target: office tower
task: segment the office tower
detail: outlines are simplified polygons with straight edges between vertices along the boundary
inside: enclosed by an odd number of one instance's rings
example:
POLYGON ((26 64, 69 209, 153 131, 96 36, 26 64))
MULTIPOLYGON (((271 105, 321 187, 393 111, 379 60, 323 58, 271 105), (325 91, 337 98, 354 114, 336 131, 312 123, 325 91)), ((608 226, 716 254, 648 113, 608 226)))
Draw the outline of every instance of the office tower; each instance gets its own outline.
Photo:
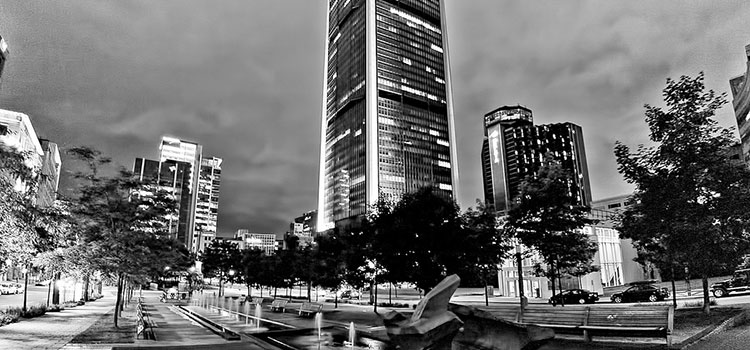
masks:
POLYGON ((196 227, 193 239, 193 246, 198 247, 206 244, 200 242, 210 242, 216 235, 219 199, 219 194, 221 181, 221 165, 223 161, 221 158, 213 157, 208 158, 203 158, 201 162, 196 207, 196 217, 195 219, 196 227))
POLYGON ((545 157, 550 156, 561 163, 562 167, 572 173, 570 188, 571 197, 575 199, 577 204, 590 205, 591 195, 582 129, 573 123, 563 123, 533 126, 533 117, 530 109, 520 106, 504 106, 488 113, 484 117, 485 136, 482 148, 483 181, 486 205, 493 205, 498 212, 504 212, 510 209, 511 204, 519 193, 521 183, 526 176, 535 174, 543 163, 545 157))
POLYGON ((0 35, 0 88, 2 88, 2 77, 5 64, 8 58, 9 54, 8 46, 5 40, 0 35))
POLYGON ((750 164, 750 121, 747 120, 750 109, 750 84, 747 83, 750 78, 750 44, 745 47, 747 62, 747 68, 744 74, 729 80, 733 98, 732 102, 739 131, 745 163, 750 164))
POLYGON ((135 161, 133 171, 140 181, 149 186, 152 191, 162 190, 170 193, 176 202, 177 208, 177 212, 173 215, 167 217, 169 232, 180 241, 190 248, 188 237, 192 237, 192 232, 188 229, 191 216, 194 216, 194 208, 190 204, 193 200, 191 181, 192 168, 190 164, 167 159, 161 162, 142 158, 136 158, 135 161))
POLYGON ((160 155, 158 161, 141 158, 136 158, 133 171, 139 180, 155 186, 172 194, 177 203, 177 214, 167 218, 170 232, 192 252, 197 253, 215 236, 218 213, 218 200, 222 159, 214 157, 204 159, 202 155, 202 146, 196 143, 182 140, 164 135, 160 144, 159 151, 160 155))
POLYGON ((61 158, 57 144, 45 139, 39 139, 40 144, 44 154, 40 171, 40 175, 37 193, 37 205, 41 207, 48 207, 54 204, 57 197, 61 168, 61 158))
POLYGON ((438 0, 351 0, 345 1, 329 0, 327 19, 325 73, 323 99, 317 229, 323 231, 338 225, 354 224, 381 195, 397 200, 403 193, 415 191, 420 187, 431 186, 444 196, 455 199, 458 191, 458 178, 444 4, 438 0))
POLYGON ((304 244, 307 245, 312 243, 315 235, 317 231, 316 229, 317 219, 317 211, 313 210, 305 213, 298 217, 293 220, 290 224, 290 233, 297 237, 298 237, 300 244, 304 244))

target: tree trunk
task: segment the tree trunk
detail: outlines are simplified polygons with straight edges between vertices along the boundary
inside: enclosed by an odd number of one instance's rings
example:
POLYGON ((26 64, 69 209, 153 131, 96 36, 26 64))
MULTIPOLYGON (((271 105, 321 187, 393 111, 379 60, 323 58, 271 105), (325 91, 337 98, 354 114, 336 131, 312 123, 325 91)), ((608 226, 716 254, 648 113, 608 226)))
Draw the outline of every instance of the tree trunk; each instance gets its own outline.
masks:
POLYGON ((378 304, 377 298, 378 294, 377 296, 378 289, 377 291, 377 285, 378 284, 374 283, 374 305, 374 313, 377 314, 377 302, 378 304))
POLYGON ((373 281, 370 281, 370 286, 369 297, 370 303, 374 303, 373 292, 373 281))
POLYGON ((118 328, 118 318, 120 310, 119 307, 121 300, 122 296, 121 291, 122 293, 122 275, 118 274, 117 289, 116 303, 114 313, 114 322, 115 328, 118 328))
POLYGON ((60 293, 58 286, 58 282, 61 278, 61 274, 62 273, 58 272, 54 274, 54 278, 53 279, 50 283, 54 285, 52 285, 53 290, 52 295, 52 304, 60 304, 60 293))
POLYGON ((87 272, 84 276, 83 296, 83 300, 86 302, 88 302, 89 298, 89 286, 90 280, 89 275, 87 272))
POLYGON ((277 287, 274 287, 274 299, 278 298, 277 297, 277 287))
MULTIPOLYGON (((563 290, 562 288, 561 281, 562 277, 559 270, 559 265, 558 263, 557 273, 557 277, 560 294, 563 290)), ((563 308, 565 305, 565 303, 564 298, 560 298, 560 303, 563 308)))
POLYGON ((550 274, 549 278, 550 277, 552 289, 552 296, 556 295, 555 283, 554 262, 550 262, 550 266, 549 270, 551 274, 550 274))
POLYGON ((710 304, 709 291, 708 276, 704 274, 702 276, 703 298, 703 312, 704 312, 706 316, 710 316, 710 304))
POLYGON ((338 304, 338 295, 337 290, 334 290, 334 308, 337 308, 338 304))
POLYGON ((313 301, 311 299, 311 281, 308 281, 307 288, 307 296, 308 302, 309 302, 313 301))
POLYGON ((389 304, 392 305, 392 301, 391 296, 393 283, 389 283, 389 304))
POLYGON ((52 293, 52 289, 54 281, 52 283, 51 281, 49 285, 48 283, 47 301, 47 308, 51 307, 50 306, 51 299, 52 293))
POLYGON ((672 279, 671 277, 672 283, 672 305, 677 311, 677 291, 675 290, 674 283, 674 266, 669 267, 672 271, 672 279))

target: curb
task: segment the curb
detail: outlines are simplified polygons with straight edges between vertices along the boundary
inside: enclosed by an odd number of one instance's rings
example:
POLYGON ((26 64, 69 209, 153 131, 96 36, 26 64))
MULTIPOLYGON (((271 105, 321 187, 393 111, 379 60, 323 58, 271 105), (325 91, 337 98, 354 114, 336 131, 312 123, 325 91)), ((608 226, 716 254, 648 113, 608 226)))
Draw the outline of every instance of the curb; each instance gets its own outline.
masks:
POLYGON ((750 310, 743 310, 742 312, 726 320, 720 324, 714 327, 708 327, 702 331, 690 337, 678 344, 672 348, 679 349, 689 349, 693 345, 699 342, 703 339, 724 331, 750 319, 750 310))

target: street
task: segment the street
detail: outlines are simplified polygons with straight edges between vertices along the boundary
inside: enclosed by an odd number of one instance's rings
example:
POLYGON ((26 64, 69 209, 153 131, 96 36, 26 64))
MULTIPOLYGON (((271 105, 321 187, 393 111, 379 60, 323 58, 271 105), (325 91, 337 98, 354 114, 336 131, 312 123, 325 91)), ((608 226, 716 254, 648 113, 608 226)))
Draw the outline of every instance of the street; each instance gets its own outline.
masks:
MULTIPOLYGON (((41 304, 46 306, 47 298, 48 286, 35 286, 30 283, 28 287, 27 306, 28 307, 41 304)), ((0 310, 5 310, 14 307, 23 307, 23 293, 19 294, 0 295, 0 310)), ((61 301, 63 297, 61 290, 61 301)), ((72 292, 69 298, 72 299, 72 292)))

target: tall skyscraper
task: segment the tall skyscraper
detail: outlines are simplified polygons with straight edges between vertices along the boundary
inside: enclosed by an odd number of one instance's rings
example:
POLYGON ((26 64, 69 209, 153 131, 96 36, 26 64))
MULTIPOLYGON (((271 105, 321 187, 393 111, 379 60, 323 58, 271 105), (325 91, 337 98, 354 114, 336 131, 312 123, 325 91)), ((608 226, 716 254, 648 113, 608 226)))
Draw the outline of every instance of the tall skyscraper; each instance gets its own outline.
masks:
POLYGON ((2 88, 2 77, 5 64, 8 58, 9 53, 8 46, 4 39, 0 35, 0 88, 2 88))
POLYGON ((221 158, 213 157, 201 159, 199 181, 198 186, 195 223, 196 229, 193 239, 193 246, 200 246, 200 242, 212 240, 216 235, 218 217, 219 195, 221 181, 221 165, 223 161, 221 158))
POLYGON ((168 218, 170 231, 179 240, 185 244, 187 248, 193 252, 199 252, 204 245, 204 241, 210 241, 215 236, 218 216, 218 202, 222 159, 214 157, 203 158, 201 145, 172 137, 164 136, 159 147, 160 155, 158 161, 141 158, 136 158, 133 171, 140 180, 154 185, 171 193, 177 202, 177 214, 173 217, 168 218))
POLYGON ((323 231, 340 224, 357 221, 381 195, 396 199, 404 193, 426 186, 435 187, 439 193, 451 198, 457 198, 458 175, 446 28, 444 2, 439 0, 329 0, 326 37, 325 79, 323 93, 318 211, 317 229, 323 231))
POLYGON ((745 47, 747 62, 746 73, 730 80, 730 85, 733 97, 732 102, 739 131, 745 163, 750 164, 750 122, 747 117, 750 111, 750 85, 748 82, 750 79, 750 44, 745 47))
POLYGON ((572 174, 570 189, 572 197, 581 205, 590 205, 591 195, 582 128, 572 123, 563 123, 533 126, 533 117, 530 109, 520 106, 504 106, 488 113, 484 117, 485 137, 483 141, 482 152, 483 181, 486 204, 494 206, 498 213, 509 210, 512 202, 519 193, 521 181, 528 175, 532 175, 540 168, 546 156, 550 156, 561 163, 563 168, 569 170, 572 174))

